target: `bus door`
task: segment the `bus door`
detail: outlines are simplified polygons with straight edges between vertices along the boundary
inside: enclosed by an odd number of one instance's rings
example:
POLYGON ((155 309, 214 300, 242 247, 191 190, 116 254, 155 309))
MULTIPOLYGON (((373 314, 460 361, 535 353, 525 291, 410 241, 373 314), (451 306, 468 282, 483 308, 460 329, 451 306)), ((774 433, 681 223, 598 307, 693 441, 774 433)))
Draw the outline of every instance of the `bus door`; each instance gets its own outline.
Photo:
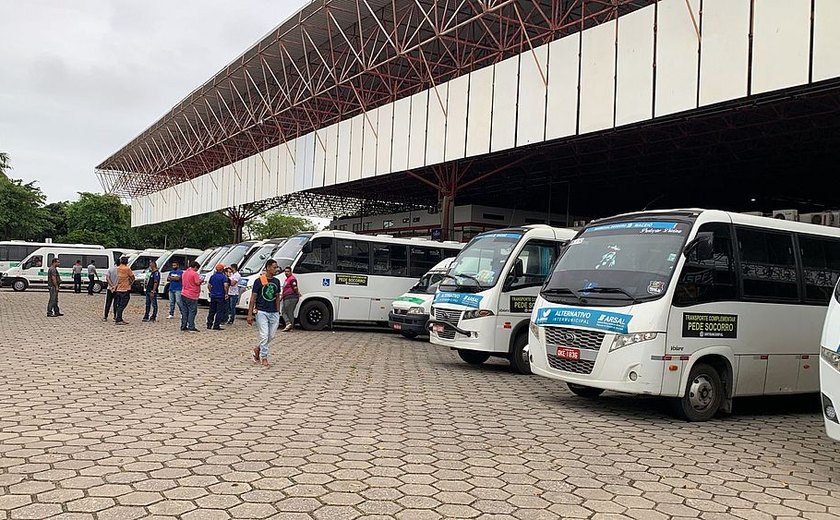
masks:
POLYGON ((352 321, 366 321, 370 319, 370 308, 371 292, 369 271, 370 263, 370 244, 364 241, 336 239, 335 243, 336 253, 336 271, 333 281, 332 293, 339 304, 334 319, 352 321))
POLYGON ((539 291, 549 273, 558 254, 559 243, 537 239, 528 241, 520 250, 504 281, 498 304, 498 321, 503 337, 499 338, 504 343, 496 345, 497 350, 508 345, 510 333, 521 321, 529 318, 539 291))

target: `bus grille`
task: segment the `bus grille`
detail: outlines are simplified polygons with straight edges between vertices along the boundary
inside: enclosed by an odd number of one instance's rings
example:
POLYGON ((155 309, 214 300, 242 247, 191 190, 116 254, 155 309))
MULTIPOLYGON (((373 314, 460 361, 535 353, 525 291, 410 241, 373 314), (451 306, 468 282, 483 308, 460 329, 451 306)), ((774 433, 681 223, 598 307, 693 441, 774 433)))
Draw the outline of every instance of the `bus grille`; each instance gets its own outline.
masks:
POLYGON ((586 360, 573 361, 556 357, 556 356, 549 354, 547 356, 549 365, 554 369, 562 371, 583 374, 590 374, 594 368, 595 362, 586 360))
POLYGON ((546 338, 549 351, 553 352, 556 346, 562 346, 581 349, 599 351, 605 336, 604 332, 591 331, 576 329, 557 327, 545 327, 546 338))
MULTIPOLYGON (((435 319, 438 321, 445 322, 456 326, 459 322, 462 312, 461 310, 448 310, 436 308, 435 311, 435 319)), ((437 333, 439 338, 450 340, 454 340, 456 332, 453 329, 446 327, 443 332, 437 333)))

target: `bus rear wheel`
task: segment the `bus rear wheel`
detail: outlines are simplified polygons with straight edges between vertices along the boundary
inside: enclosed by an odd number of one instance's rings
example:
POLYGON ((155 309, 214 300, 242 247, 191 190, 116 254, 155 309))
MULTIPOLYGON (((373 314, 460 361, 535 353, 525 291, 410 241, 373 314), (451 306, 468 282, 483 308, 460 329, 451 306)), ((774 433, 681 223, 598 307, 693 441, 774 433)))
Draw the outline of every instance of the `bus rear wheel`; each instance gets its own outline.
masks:
POLYGON ((714 367, 704 363, 698 363, 692 369, 689 376, 684 395, 673 402, 676 416, 689 421, 698 422, 710 420, 717 414, 723 401, 723 386, 720 375, 714 367))
POLYGON ((473 365, 481 365, 490 358, 490 354, 485 352, 469 350, 458 350, 458 354, 461 359, 467 363, 473 365))
POLYGON ((517 374, 528 375, 532 374, 530 367, 529 354, 526 348, 528 344, 528 338, 526 333, 520 333, 516 338, 513 345, 512 350, 509 356, 509 360, 512 367, 517 374))
POLYGON ((16 292, 20 292, 25 291, 28 287, 28 282, 24 279, 15 279, 12 283, 12 289, 16 292))
POLYGON ((92 292, 98 294, 102 292, 103 288, 103 284, 99 281, 94 281, 92 287, 92 292))
POLYGON ((330 321, 330 311, 326 304, 321 301, 315 300, 304 303, 300 309, 299 314, 299 319, 301 327, 305 330, 312 331, 320 331, 327 327, 330 321))
POLYGON ((572 393, 578 396, 586 398, 595 398, 601 395, 604 391, 603 389, 590 387, 585 386, 571 383, 567 383, 567 386, 572 393))

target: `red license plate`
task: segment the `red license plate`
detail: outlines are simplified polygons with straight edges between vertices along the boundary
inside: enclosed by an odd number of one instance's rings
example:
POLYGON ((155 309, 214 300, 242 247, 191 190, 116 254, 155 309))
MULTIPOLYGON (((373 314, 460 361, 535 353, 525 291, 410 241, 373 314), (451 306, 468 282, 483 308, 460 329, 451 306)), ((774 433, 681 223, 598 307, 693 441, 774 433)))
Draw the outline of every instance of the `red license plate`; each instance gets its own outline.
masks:
POLYGON ((445 328, 444 325, 440 324, 434 324, 433 327, 433 331, 437 333, 443 333, 445 328))
POLYGON ((393 329, 396 330, 401 330, 401 324, 397 323, 394 323, 393 325, 393 329))
POLYGON ((575 361, 580 361, 580 349, 575 348, 561 347, 557 347, 556 353, 556 357, 563 359, 575 361))

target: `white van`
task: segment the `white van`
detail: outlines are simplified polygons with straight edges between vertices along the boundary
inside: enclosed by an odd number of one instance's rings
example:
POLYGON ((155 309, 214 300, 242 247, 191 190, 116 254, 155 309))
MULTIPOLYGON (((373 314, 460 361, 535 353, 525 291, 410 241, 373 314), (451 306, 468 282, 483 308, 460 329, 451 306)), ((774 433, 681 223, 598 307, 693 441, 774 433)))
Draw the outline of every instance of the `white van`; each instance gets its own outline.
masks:
POLYGON ((3 285, 10 285, 14 291, 24 291, 31 286, 47 287, 47 272, 54 257, 59 259, 59 272, 64 285, 73 285, 72 267, 78 259, 85 268, 94 260, 100 278, 94 282, 93 291, 97 293, 101 292, 104 286, 104 274, 114 263, 112 251, 104 249, 90 249, 49 246, 40 248, 27 256, 19 266, 9 269, 2 280, 3 285))
POLYGON ((224 253, 215 258, 214 260, 206 265, 206 271, 203 266, 200 272, 203 283, 200 289, 199 303, 205 304, 209 302, 209 287, 208 283, 210 278, 215 272, 215 266, 220 263, 226 267, 232 264, 242 265, 244 259, 262 243, 259 241, 247 241, 228 246, 224 253))
POLYGON ((435 265, 432 269, 422 276, 414 286, 394 301, 389 316, 389 327, 410 339, 426 333, 426 328, 430 315, 430 310, 438 285, 445 276, 454 258, 447 258, 435 265))
POLYGON ((104 249, 104 247, 99 245, 77 244, 72 244, 45 242, 29 242, 17 240, 0 241, 0 274, 11 268, 20 265, 21 261, 31 253, 42 247, 63 247, 77 249, 104 249))
POLYGON ((522 374, 531 374, 527 351, 529 318, 540 289, 562 249, 575 234, 574 230, 543 225, 530 225, 482 233, 473 238, 457 257, 435 295, 429 329, 431 343, 456 349, 461 359, 470 364, 481 364, 492 356, 507 358, 515 371, 522 374))
MULTIPOLYGON (((171 264, 176 261, 181 269, 187 269, 190 261, 203 261, 206 256, 210 254, 211 250, 207 250, 203 251, 199 249, 184 248, 164 252, 156 261, 159 270, 161 274, 161 282, 158 287, 158 295, 164 298, 168 298, 168 287, 170 285, 166 282, 167 274, 171 269, 171 264)), ((144 272, 143 278, 146 277, 144 272)))
POLYGON ((160 256, 165 254, 168 250, 158 249, 147 249, 131 254, 128 258, 128 267, 132 270, 135 277, 135 281, 132 289, 137 292, 143 292, 143 281, 145 272, 149 267, 152 261, 156 261, 160 256))

